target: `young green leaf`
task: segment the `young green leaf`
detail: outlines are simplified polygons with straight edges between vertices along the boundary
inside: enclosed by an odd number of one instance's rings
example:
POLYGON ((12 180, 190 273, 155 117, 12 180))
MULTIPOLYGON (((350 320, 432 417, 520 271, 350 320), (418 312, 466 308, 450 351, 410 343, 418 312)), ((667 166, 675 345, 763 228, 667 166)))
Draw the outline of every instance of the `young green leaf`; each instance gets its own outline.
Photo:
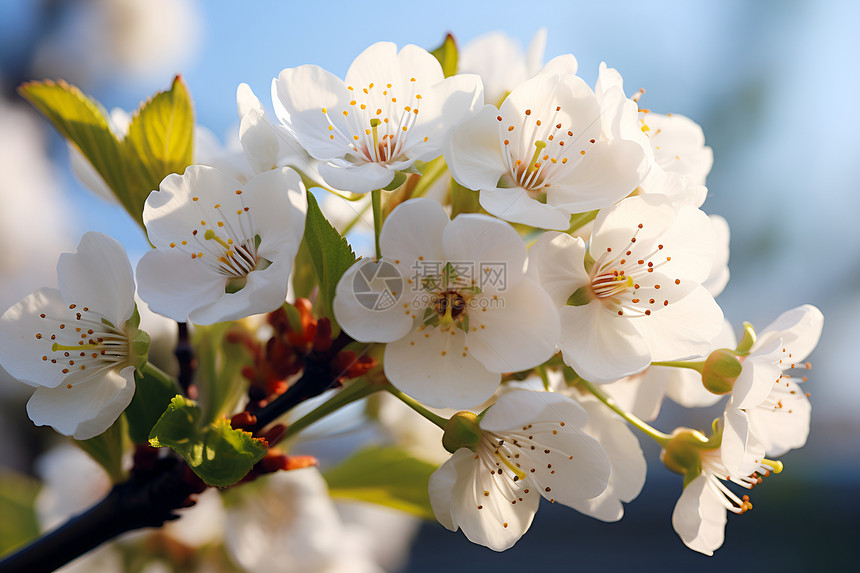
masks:
POLYGON ((47 118, 64 137, 78 148, 129 212, 133 212, 132 205, 128 202, 127 171, 121 142, 111 130, 108 120, 101 106, 74 86, 66 83, 61 80, 56 82, 48 80, 42 82, 30 82, 20 85, 18 92, 47 118))
POLYGON ((168 375, 148 363, 141 370, 136 373, 136 385, 134 397, 125 411, 125 415, 128 422, 128 434, 134 444, 144 444, 148 442, 151 430, 179 390, 177 383, 168 375))
POLYGON ((127 427, 125 418, 120 416, 111 427, 101 434, 86 440, 75 440, 74 443, 84 451, 106 471, 114 484, 124 481, 127 477, 122 467, 123 452, 127 427))
POLYGON ((449 77, 455 75, 457 71, 458 59, 458 52, 455 40, 451 34, 448 34, 441 45, 431 52, 434 57, 440 62, 445 77, 449 77))
POLYGON ((472 213, 481 212, 479 200, 479 193, 469 189, 461 185, 452 179, 450 190, 450 197, 452 210, 451 217, 452 219, 461 213, 472 213))
POLYGON ((436 468, 434 464, 417 458, 400 448, 392 446, 372 447, 359 451, 338 465, 324 473, 332 497, 370 502, 398 509, 428 519, 435 519, 429 502, 428 485, 429 477, 436 468))
POLYGON ((16 547, 36 537, 41 533, 34 506, 35 499, 40 487, 36 481, 24 475, 5 470, 0 473, 0 516, 4 517, 0 521, 0 555, 4 555, 16 547))
POLYGON ((137 174, 130 173, 129 190, 132 200, 139 210, 138 217, 150 192, 158 188, 162 178, 171 173, 182 173, 192 162, 192 151, 194 128, 193 106, 187 89, 181 76, 177 76, 169 90, 155 94, 150 100, 143 104, 133 118, 124 142, 124 149, 129 163, 136 168, 137 174))
POLYGON ((332 310, 332 302, 337 284, 342 275, 356 260, 355 255, 347 241, 326 219, 322 213, 313 195, 308 194, 308 208, 304 238, 319 284, 319 291, 318 300, 321 314, 330 317, 334 321, 332 310))
POLYGON ((194 402, 178 394, 173 399, 167 409, 153 428, 149 442, 154 447, 170 447, 185 460, 193 471, 208 484, 217 487, 226 487, 234 484, 244 477, 256 463, 265 455, 267 448, 263 440, 254 437, 248 432, 232 428, 227 420, 222 418, 209 425, 201 425, 202 411, 194 402))

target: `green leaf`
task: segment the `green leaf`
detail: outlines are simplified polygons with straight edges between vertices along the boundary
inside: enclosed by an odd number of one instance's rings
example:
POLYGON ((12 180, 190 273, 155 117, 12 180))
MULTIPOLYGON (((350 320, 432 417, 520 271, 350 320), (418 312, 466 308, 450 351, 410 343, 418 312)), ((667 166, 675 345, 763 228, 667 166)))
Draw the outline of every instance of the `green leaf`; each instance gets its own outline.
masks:
POLYGON ((128 160, 137 170, 137 176, 129 181, 129 190, 132 202, 138 206, 139 211, 135 216, 139 218, 145 201, 152 190, 158 189, 160 183, 165 176, 172 173, 182 173, 192 162, 192 151, 194 127, 193 107, 187 89, 181 76, 176 76, 170 90, 156 93, 149 101, 142 105, 133 118, 124 142, 125 149, 128 160))
POLYGON ((309 298, 313 291, 314 287, 318 284, 313 265, 313 262, 307 244, 306 240, 304 236, 298 250, 293 269, 293 274, 292 278, 294 291, 296 298, 309 298))
POLYGON ((435 519, 430 505, 428 489, 429 476, 437 469, 434 464, 417 458, 400 448, 392 446, 366 448, 354 454, 337 466, 324 473, 333 497, 350 499, 374 503, 398 509, 428 519, 435 519))
POLYGON ((120 416, 111 427, 98 436, 85 440, 74 440, 75 444, 85 452, 107 472, 114 484, 124 481, 127 477, 122 467, 122 461, 127 425, 124 417, 120 416))
POLYGON ((65 138, 77 147, 129 212, 133 212, 132 206, 127 202, 127 170, 121 143, 111 130, 106 116, 100 105, 77 88, 62 81, 55 82, 47 80, 43 82, 28 82, 19 87, 19 93, 43 114, 65 138))
POLYGON ((178 394, 173 399, 167 409, 153 428, 149 442, 154 447, 170 447, 184 459, 195 473, 208 484, 217 487, 226 487, 234 484, 244 477, 256 463, 265 455, 267 448, 263 440, 255 438, 248 432, 232 428, 226 419, 222 418, 210 425, 201 425, 202 411, 194 402, 178 394))
POLYGON ((318 300, 321 314, 329 317, 335 322, 332 310, 332 302, 338 281, 347 269, 356 261, 356 257, 347 241, 326 219, 322 213, 313 195, 308 194, 308 207, 304 237, 319 284, 319 291, 318 300))
POLYGON ((474 213, 481 212, 479 200, 479 192, 471 190, 461 185, 452 179, 451 183, 450 194, 452 211, 451 216, 452 219, 461 213, 474 213))
POLYGON ((140 107, 133 119, 127 136, 121 140, 111 131, 109 121, 102 107, 75 87, 60 81, 31 82, 23 84, 18 92, 48 118, 65 138, 77 146, 131 216, 142 226, 142 214, 144 203, 150 192, 158 188, 162 178, 171 173, 181 173, 191 164, 194 126, 193 107, 184 82, 177 75, 170 90, 158 93, 140 107))
POLYGON ((136 384, 135 393, 131 402, 124 412, 128 423, 128 432, 133 444, 144 444, 148 442, 149 436, 153 427, 179 390, 177 383, 168 375, 149 363, 136 373, 136 384))
POLYGON ((38 483, 25 475, 3 470, 0 474, 0 530, 0 555, 3 555, 22 544, 37 537, 40 533, 38 521, 34 508, 35 499, 39 489, 38 483))
POLYGON ((430 53, 440 62, 445 77, 449 77, 455 75, 457 71, 458 61, 458 52, 455 40, 451 34, 448 34, 442 44, 430 53))

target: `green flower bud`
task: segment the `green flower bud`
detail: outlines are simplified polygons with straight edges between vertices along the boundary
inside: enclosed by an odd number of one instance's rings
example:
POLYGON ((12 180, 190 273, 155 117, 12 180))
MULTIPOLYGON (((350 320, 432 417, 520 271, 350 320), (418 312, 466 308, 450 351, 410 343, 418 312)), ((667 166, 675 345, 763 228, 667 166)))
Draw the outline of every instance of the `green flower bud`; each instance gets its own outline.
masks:
POLYGON ((702 381, 706 389, 715 394, 725 394, 731 391, 736 380, 742 370, 742 365, 736 353, 732 350, 723 348, 713 351, 706 360, 702 372, 702 381))
POLYGON ((685 486, 702 472, 702 451, 718 448, 721 442, 721 434, 715 424, 715 428, 719 433, 714 434, 710 439, 700 432, 687 428, 679 428, 674 431, 672 439, 666 444, 659 458, 670 471, 683 475, 685 486))
POLYGON ((461 411, 452 416, 445 426, 442 441, 443 447, 451 453, 455 453, 459 449, 464 447, 476 452, 481 436, 481 431, 477 415, 471 412, 465 411, 461 411))

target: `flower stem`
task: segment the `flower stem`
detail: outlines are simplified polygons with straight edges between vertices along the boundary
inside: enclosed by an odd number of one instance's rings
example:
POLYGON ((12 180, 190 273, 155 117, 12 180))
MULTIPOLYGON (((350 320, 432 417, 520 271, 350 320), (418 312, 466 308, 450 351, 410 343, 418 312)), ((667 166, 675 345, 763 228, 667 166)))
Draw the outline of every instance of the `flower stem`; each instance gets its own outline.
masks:
POLYGON ((382 209, 381 200, 382 192, 381 188, 376 190, 372 191, 372 206, 374 221, 375 248, 376 260, 381 260, 381 253, 379 240, 382 226, 382 209))
POLYGON ((657 430, 637 417, 622 408, 610 397, 604 393, 595 385, 581 378, 576 381, 588 391, 625 420, 633 426, 654 440, 663 448, 671 440, 671 436, 657 430))
POLYGON ((666 361, 662 362, 652 362, 652 365, 657 366, 684 368, 695 370, 701 374, 703 371, 705 363, 704 361, 693 362, 681 361, 666 361))
POLYGON ((291 437, 315 422, 351 403, 366 397, 385 388, 382 384, 375 383, 366 378, 360 378, 349 385, 318 407, 289 425, 283 435, 282 440, 291 437))
POLYGON ((449 420, 430 411, 423 406, 418 402, 396 389, 391 385, 389 384, 384 388, 390 393, 412 409, 439 427, 444 430, 449 420))

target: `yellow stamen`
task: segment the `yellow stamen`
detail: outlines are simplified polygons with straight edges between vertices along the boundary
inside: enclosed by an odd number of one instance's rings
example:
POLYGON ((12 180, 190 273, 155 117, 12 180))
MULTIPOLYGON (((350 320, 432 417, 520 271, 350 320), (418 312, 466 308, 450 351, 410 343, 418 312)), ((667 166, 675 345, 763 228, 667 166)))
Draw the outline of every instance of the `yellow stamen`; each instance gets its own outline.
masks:
POLYGON ((541 151, 548 145, 543 141, 538 139, 535 143, 536 150, 531 161, 527 170, 529 173, 537 169, 536 163, 539 158, 541 151))
POLYGON ((497 455, 506 466, 520 479, 525 479, 525 473, 521 469, 516 467, 511 461, 504 456, 497 453, 497 455))
POLYGON ((370 123, 371 127, 373 136, 374 148, 378 150, 379 145, 378 144, 378 131, 377 129, 381 122, 378 118, 371 118, 370 123))
POLYGON ((217 236, 212 229, 208 229, 203 236, 207 240, 214 240, 226 249, 230 250, 229 249, 229 244, 223 239, 217 236))
POLYGON ((74 351, 90 349, 98 349, 102 347, 97 344, 89 344, 73 346, 61 345, 55 342, 52 346, 52 351, 56 351, 60 350, 67 351, 74 351))

